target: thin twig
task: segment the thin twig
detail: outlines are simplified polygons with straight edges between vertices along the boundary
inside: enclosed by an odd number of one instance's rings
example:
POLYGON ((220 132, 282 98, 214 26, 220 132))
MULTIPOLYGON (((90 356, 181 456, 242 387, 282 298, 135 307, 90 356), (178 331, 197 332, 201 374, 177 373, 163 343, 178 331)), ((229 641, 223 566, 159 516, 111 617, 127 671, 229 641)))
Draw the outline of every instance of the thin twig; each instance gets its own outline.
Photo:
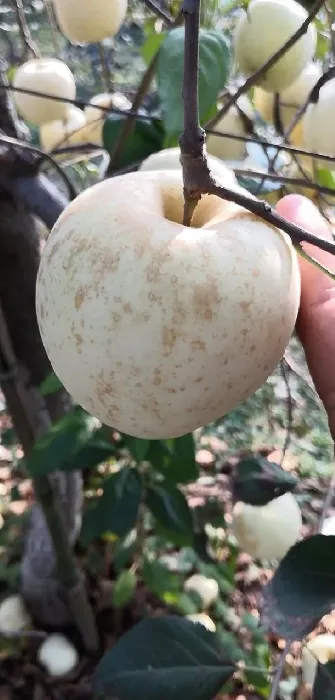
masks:
POLYGON ((54 52, 56 56, 60 56, 60 50, 59 37, 56 19, 55 17, 54 8, 51 0, 44 0, 46 10, 48 17, 48 22, 50 27, 53 46, 54 52))
POLYGON ((214 118, 209 121, 205 128, 211 128, 217 124, 227 113, 231 107, 235 104, 239 97, 245 93, 259 81, 262 76, 284 56, 287 52, 307 31, 309 26, 316 16, 324 3, 324 0, 316 0, 312 6, 307 18, 296 32, 291 36, 289 40, 274 53, 263 65, 240 86, 236 92, 226 103, 214 118))
POLYGON ((283 183, 283 185, 288 184, 294 185, 297 187, 304 187, 322 193, 327 194, 331 196, 335 196, 335 189, 320 185, 309 179, 295 178, 281 174, 267 173, 250 169, 233 168, 235 175, 243 177, 251 177, 264 179, 263 185, 266 180, 283 183))
POLYGON ((99 52, 100 56, 101 70, 105 85, 105 88, 109 91, 111 87, 111 78, 110 69, 106 55, 105 48, 102 42, 99 42, 99 52))
POLYGON ((144 4, 159 17, 165 21, 168 25, 172 25, 173 23, 173 17, 170 15, 160 7, 152 0, 143 0, 144 4))
POLYGON ((24 61, 32 55, 35 58, 39 58, 41 55, 40 51, 38 47, 33 40, 31 34, 29 26, 27 22, 23 5, 22 0, 13 0, 13 2, 16 18, 20 33, 22 41, 24 45, 25 49, 23 59, 24 61))
POLYGON ((280 655, 278 663, 276 672, 274 676, 270 695, 268 700, 276 700, 279 686, 280 682, 284 669, 286 657, 289 651, 292 642, 286 642, 285 646, 280 655))

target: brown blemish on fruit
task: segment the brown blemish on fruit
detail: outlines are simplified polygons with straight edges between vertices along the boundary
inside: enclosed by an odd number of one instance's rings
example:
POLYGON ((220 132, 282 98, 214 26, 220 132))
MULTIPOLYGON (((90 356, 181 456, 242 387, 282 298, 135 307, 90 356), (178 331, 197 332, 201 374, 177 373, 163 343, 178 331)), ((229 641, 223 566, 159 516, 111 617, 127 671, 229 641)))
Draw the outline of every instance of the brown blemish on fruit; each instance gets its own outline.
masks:
POLYGON ((164 350, 163 355, 166 356, 170 354, 176 342, 176 338, 177 338, 175 330, 172 328, 164 327, 162 331, 162 343, 164 350))
POLYGON ((241 302, 240 303, 240 307, 243 312, 248 313, 252 302, 249 302, 243 301, 241 302))
POLYGON ((196 317, 206 320, 212 320, 213 313, 217 312, 217 308, 221 301, 221 297, 219 293, 217 284, 214 280, 210 279, 205 285, 196 285, 193 289, 193 303, 196 317))
POLYGON ((125 303, 127 304, 124 304, 123 309, 124 313, 127 314, 131 314, 132 312, 132 308, 130 304, 129 303, 125 303))
POLYGON ((82 304, 86 296, 88 291, 88 287, 80 286, 77 290, 76 294, 75 295, 75 307, 77 311, 78 311, 82 304))
POLYGON ((78 353, 82 353, 82 348, 81 348, 83 341, 83 339, 81 335, 77 333, 74 333, 75 342, 76 348, 78 353))
POLYGON ((191 348, 194 350, 205 350, 205 344, 202 340, 191 341, 191 348))
POLYGON ((52 263, 51 262, 53 258, 58 252, 61 247, 61 243, 60 241, 56 241, 52 247, 47 257, 48 263, 52 263))
MULTIPOLYGON (((106 403, 110 397, 115 396, 115 390, 111 382, 106 380, 103 370, 101 370, 98 376, 96 383, 96 390, 99 401, 106 407, 106 403)), ((108 406, 108 408, 113 409, 113 407, 108 406)))

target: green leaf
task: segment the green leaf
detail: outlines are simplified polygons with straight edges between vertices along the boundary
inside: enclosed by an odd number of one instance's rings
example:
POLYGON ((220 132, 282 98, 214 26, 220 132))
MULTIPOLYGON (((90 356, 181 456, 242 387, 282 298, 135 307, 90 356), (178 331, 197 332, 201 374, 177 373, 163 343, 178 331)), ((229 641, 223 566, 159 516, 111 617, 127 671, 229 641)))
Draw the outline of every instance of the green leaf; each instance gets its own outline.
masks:
POLYGON ((176 593, 181 589, 180 578, 174 574, 160 562, 156 560, 151 561, 145 557, 142 568, 142 573, 143 579, 150 590, 164 600, 169 593, 176 593))
POLYGON ((166 33, 162 32, 160 33, 154 33, 150 34, 142 46, 141 45, 140 52, 142 57, 147 65, 149 65, 151 61, 159 49, 166 36, 166 33))
POLYGON ((233 497, 235 501, 241 501, 256 506, 261 506, 265 505, 270 501, 294 489, 297 484, 297 478, 293 475, 283 470, 281 466, 270 461, 260 456, 256 456, 241 460, 236 466, 233 474, 232 485, 233 497))
POLYGON ((82 471, 93 468, 110 459, 115 453, 115 447, 100 435, 100 429, 90 438, 84 447, 79 450, 75 455, 75 457, 69 465, 68 469, 79 469, 82 471))
POLYGON ((127 603, 133 596, 136 589, 137 580, 136 573, 130 569, 121 572, 115 582, 112 598, 113 605, 117 608, 121 607, 127 603))
POLYGON ((329 188, 334 190, 334 195, 335 193, 335 172, 328 169, 323 168, 319 168, 317 174, 317 181, 320 186, 328 187, 329 188))
POLYGON ((335 694, 335 662, 334 660, 323 665, 318 663, 318 668, 313 688, 312 700, 334 700, 335 694))
MULTIPOLYGON (((115 170, 123 168, 144 159, 153 153, 159 151, 163 147, 164 137, 164 132, 162 122, 158 119, 149 120, 139 117, 133 120, 133 129, 123 146, 122 151, 115 165, 115 170)), ((126 118, 125 116, 110 114, 104 123, 103 130, 103 144, 109 154, 113 153, 126 118)))
POLYGON ((142 621, 128 632, 121 639, 111 650, 106 653, 98 665, 93 678, 93 688, 95 693, 104 693, 109 699, 118 697, 118 700, 138 700, 140 688, 140 700, 184 700, 188 698, 195 700, 211 700, 233 674, 234 667, 229 658, 225 658, 219 649, 215 635, 199 624, 173 616, 165 616, 142 621))
POLYGON ((136 461, 139 463, 145 460, 149 451, 150 447, 151 441, 146 439, 136 438, 123 434, 124 441, 127 447, 136 461))
POLYGON ((103 495, 97 499, 93 505, 84 513, 82 532, 80 538, 83 544, 87 544, 92 540, 108 532, 114 534, 119 538, 123 537, 135 526, 142 497, 142 484, 140 476, 136 470, 129 467, 124 467, 117 472, 111 475, 105 483, 103 489, 103 495))
POLYGON ((167 484, 162 485, 152 485, 147 488, 146 497, 146 504, 159 525, 164 529, 166 536, 176 534, 181 536, 186 545, 191 543, 193 539, 193 520, 191 512, 186 499, 182 492, 177 488, 167 484))
MULTIPOLYGON (((165 130, 169 136, 179 136, 183 127, 183 111, 182 90, 184 55, 184 28, 180 27, 172 30, 167 34, 160 48, 158 57, 156 74, 158 91, 163 111, 165 130)), ((219 91, 225 87, 227 80, 230 60, 228 42, 222 31, 210 30, 200 30, 199 51, 199 99, 200 121, 204 122, 217 99, 219 91)))
MULTIPOLYGON (((34 445, 26 462, 29 473, 32 477, 50 473, 56 470, 65 470, 74 468, 73 460, 78 453, 89 440, 93 431, 96 427, 96 421, 81 409, 76 408, 54 424, 34 445)), ((75 468, 81 468, 78 463, 75 468)))
POLYGON ((54 372, 51 372, 40 385, 40 392, 42 396, 45 396, 56 393, 58 391, 64 389, 63 385, 60 380, 54 372))
POLYGON ((269 584, 264 588, 264 605, 262 613, 262 625, 289 640, 299 640, 313 630, 317 622, 334 607, 335 592, 335 536, 318 534, 307 538, 293 546, 281 562, 269 584))
POLYGON ((195 458, 195 446, 194 439, 192 434, 188 434, 179 438, 164 441, 152 440, 146 458, 152 465, 155 470, 164 475, 167 482, 175 484, 179 483, 182 484, 191 482, 197 479, 199 472, 199 468, 195 458))

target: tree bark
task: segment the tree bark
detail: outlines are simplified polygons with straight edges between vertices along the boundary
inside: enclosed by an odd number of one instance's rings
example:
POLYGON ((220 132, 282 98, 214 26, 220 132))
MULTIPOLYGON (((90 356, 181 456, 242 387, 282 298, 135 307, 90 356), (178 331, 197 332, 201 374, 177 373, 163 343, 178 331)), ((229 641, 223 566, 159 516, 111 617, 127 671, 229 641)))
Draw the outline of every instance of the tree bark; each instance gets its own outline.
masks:
MULTIPOLYGON (((40 241, 36 223, 31 211, 36 212, 36 202, 38 202, 37 212, 49 227, 55 222, 66 203, 49 181, 35 174, 26 175, 27 167, 24 151, 12 150, 10 155, 15 161, 13 171, 16 175, 12 179, 8 174, 8 159, 4 148, 0 151, 0 300, 19 370, 31 395, 36 408, 34 420, 38 422, 39 432, 43 431, 54 421, 60 418, 72 406, 65 390, 52 395, 43 402, 38 392, 39 385, 52 370, 40 338, 35 307, 35 286, 40 257, 40 241), (21 168, 23 177, 16 177, 21 168)), ((70 614, 65 593, 57 582, 56 563, 53 547, 40 505, 35 505, 32 510, 31 518, 21 570, 21 590, 36 619, 47 625, 63 625, 69 622, 70 614)), ((80 472, 65 473, 59 472, 52 475, 52 481, 59 494, 71 543, 75 540, 79 528, 82 502, 82 481, 80 472)), ((15 138, 21 138, 19 122, 8 95, 0 86, 0 131, 15 138)), ((17 406, 10 405, 14 427, 26 454, 32 447, 32 437, 17 406)), ((0 380, 3 393, 8 397, 5 374, 0 380)))

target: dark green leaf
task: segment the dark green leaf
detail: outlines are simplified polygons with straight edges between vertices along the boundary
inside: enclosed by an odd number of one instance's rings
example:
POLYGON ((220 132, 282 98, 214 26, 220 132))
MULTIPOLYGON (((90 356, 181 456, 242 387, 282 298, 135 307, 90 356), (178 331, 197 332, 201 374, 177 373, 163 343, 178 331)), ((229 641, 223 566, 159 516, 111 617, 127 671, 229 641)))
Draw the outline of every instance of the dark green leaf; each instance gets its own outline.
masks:
POLYGON ((175 533, 185 537, 185 542, 190 543, 193 539, 193 521, 191 512, 186 499, 182 492, 178 488, 166 484, 162 485, 152 485, 147 488, 146 499, 146 503, 149 509, 157 521, 167 533, 175 533))
POLYGON ((158 440, 152 440, 150 444, 149 450, 147 454, 147 459, 151 464, 154 469, 165 476, 166 476, 172 463, 173 453, 168 441, 158 440))
POLYGON ((82 543, 85 544, 107 532, 112 533, 119 538, 124 536, 135 526, 142 497, 142 483, 139 475, 137 471, 128 467, 124 467, 117 472, 111 475, 105 483, 103 489, 103 495, 97 499, 93 505, 84 514, 81 538, 82 543))
POLYGON ((40 392, 42 396, 45 396, 56 393, 58 391, 64 388, 61 382, 55 373, 51 372, 46 378, 40 385, 40 392))
POLYGON ((44 474, 50 473, 56 470, 65 470, 74 468, 73 459, 89 440, 96 426, 96 422, 84 411, 76 408, 58 421, 36 442, 26 462, 28 471, 32 477, 44 474))
POLYGON ((141 47, 140 52, 146 64, 149 65, 155 54, 156 54, 165 38, 166 34, 163 32, 159 33, 153 32, 155 33, 150 34, 144 43, 141 47))
MULTIPOLYGON (((157 64, 157 86, 163 112, 165 129, 169 136, 179 136, 183 127, 183 112, 182 89, 184 54, 184 28, 180 27, 172 30, 168 33, 160 47, 157 64)), ((203 123, 217 99, 219 91, 225 87, 229 69, 229 53, 228 42, 222 31, 210 30, 201 30, 199 45, 199 97, 200 119, 203 123)))
MULTIPOLYGON (((115 165, 115 170, 120 169, 144 159, 153 153, 159 151, 163 147, 164 137, 164 132, 162 124, 159 119, 147 120, 139 117, 134 120, 133 129, 123 146, 122 151, 115 165)), ((103 132, 103 143, 108 153, 112 154, 114 150, 126 117, 112 114, 104 121, 103 132)))
POLYGON ((162 441, 152 440, 146 458, 151 463, 154 469, 164 475, 167 482, 174 484, 180 483, 181 484, 188 483, 195 480, 198 476, 199 468, 195 458, 195 448, 194 439, 192 434, 188 434, 179 438, 162 441))
POLYGON ((264 589, 264 606, 262 614, 262 625, 271 630, 289 640, 298 640, 313 630, 318 621, 329 611, 334 608, 335 596, 335 536, 318 534, 307 538, 292 547, 279 565, 271 581, 264 589))
POLYGON ((137 580, 136 573, 130 569, 121 572, 115 582, 112 598, 113 605, 117 608, 121 607, 127 603, 133 596, 136 588, 137 580))
POLYGON ((312 700, 334 700, 335 696, 335 661, 333 660, 324 665, 318 663, 318 668, 313 688, 312 700))
POLYGON ((215 635, 202 626, 174 616, 165 616, 153 619, 144 620, 130 630, 111 650, 106 653, 96 668, 93 680, 94 693, 105 693, 106 697, 121 700, 138 700, 140 688, 140 700, 184 700, 188 698, 195 700, 211 700, 233 674, 234 668, 229 658, 222 657, 215 635))
POLYGON ((83 471, 87 469, 91 469, 110 459, 115 453, 115 449, 113 445, 103 438, 96 434, 89 440, 85 446, 76 453, 75 457, 72 461, 72 469, 79 469, 83 471))
POLYGON ((123 434, 125 444, 131 453, 135 460, 139 463, 145 460, 148 454, 151 445, 151 441, 146 439, 136 438, 123 434))
POLYGON ((9 448, 13 447, 17 445, 18 439, 16 433, 13 428, 8 428, 1 433, 1 444, 5 447, 9 448))
POLYGON ((241 501, 256 506, 261 506, 265 505, 270 501, 294 489, 297 484, 297 480, 295 476, 283 470, 281 466, 271 462, 260 456, 256 456, 241 460, 236 466, 234 470, 232 482, 233 497, 235 501, 241 501))

